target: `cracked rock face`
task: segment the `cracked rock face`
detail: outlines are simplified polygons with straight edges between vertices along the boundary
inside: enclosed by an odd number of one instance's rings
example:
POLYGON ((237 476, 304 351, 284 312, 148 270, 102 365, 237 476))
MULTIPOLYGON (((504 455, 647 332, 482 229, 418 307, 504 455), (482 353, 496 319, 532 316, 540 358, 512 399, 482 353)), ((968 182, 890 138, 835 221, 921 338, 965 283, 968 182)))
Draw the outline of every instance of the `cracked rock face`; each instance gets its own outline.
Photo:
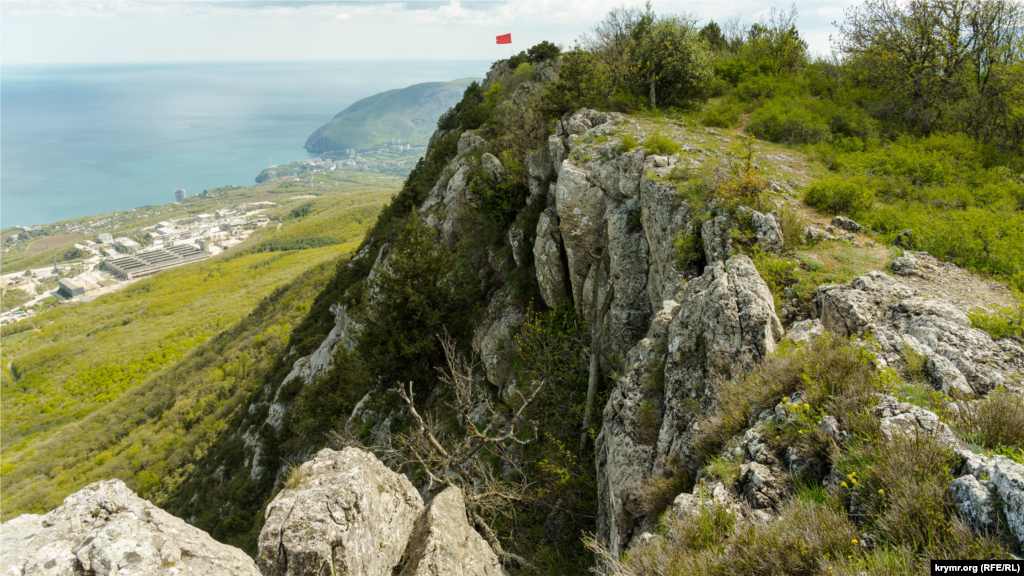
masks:
POLYGON ((732 251, 731 234, 736 225, 727 216, 721 215, 706 221, 702 224, 701 234, 706 262, 710 263, 726 260, 732 251))
MULTIPOLYGON (((962 463, 960 472, 974 478, 988 491, 989 495, 997 495, 1002 502, 1002 509, 1009 531, 1017 538, 1020 545, 1024 547, 1024 466, 1000 455, 985 457, 966 450, 957 450, 957 455, 962 463)), ((969 481, 956 484, 965 479, 961 477, 951 484, 957 508, 970 520, 975 517, 983 523, 986 499, 983 494, 975 489, 974 484, 969 481)))
POLYGON ((780 321, 774 312, 774 300, 767 286, 758 274, 751 260, 744 255, 737 255, 724 262, 717 262, 708 266, 702 276, 686 284, 680 297, 679 323, 674 322, 669 334, 669 351, 678 362, 694 355, 703 355, 705 360, 713 366, 748 369, 775 351, 777 342, 784 334, 780 321))
POLYGON ((995 510, 991 496, 987 488, 980 483, 974 476, 968 474, 955 479, 950 486, 950 492, 955 506, 959 514, 976 530, 984 531, 992 528, 994 524, 995 510))
POLYGON ((479 355, 489 381, 499 385, 504 383, 514 349, 512 338, 515 331, 526 319, 526 311, 516 302, 511 288, 502 288, 490 301, 486 315, 477 325, 472 342, 473 350, 479 355))
POLYGON ((540 214, 533 251, 535 260, 536 276, 542 297, 549 307, 554 308, 561 302, 568 298, 570 293, 558 216, 557 211, 553 208, 547 208, 540 214))
POLYGON ((449 487, 436 496, 425 509, 416 522, 405 552, 406 560, 399 576, 502 576, 506 574, 493 550, 468 522, 463 495, 458 487, 449 487))
POLYGON ((884 366, 901 366, 910 350, 924 357, 926 371, 934 386, 945 393, 968 397, 984 394, 998 386, 1006 386, 1011 375, 1024 373, 1024 348, 1010 339, 993 340, 987 333, 972 327, 966 314, 944 298, 916 296, 911 288, 882 272, 872 272, 854 279, 850 284, 823 286, 817 290, 816 304, 824 330, 843 336, 872 334, 876 344, 877 361, 884 366))
POLYGON ((598 478, 598 536, 616 553, 626 549, 641 530, 642 507, 639 500, 639 489, 651 475, 665 472, 666 457, 675 456, 685 459, 696 407, 708 396, 709 370, 724 370, 734 372, 751 367, 773 351, 783 331, 775 312, 771 294, 747 257, 741 255, 708 266, 702 276, 686 284, 675 300, 666 302, 655 316, 647 335, 627 355, 628 373, 617 382, 604 409, 603 426, 596 443, 598 478), (659 405, 657 429, 641 424, 640 411, 645 401, 659 405), (659 402, 654 402, 643 384, 661 376, 664 380, 659 402))
POLYGON ((902 435, 913 435, 920 432, 929 435, 941 444, 950 448, 960 448, 960 442, 953 431, 933 412, 917 406, 901 402, 889 395, 878 405, 873 410, 874 415, 880 419, 880 429, 883 435, 887 440, 891 441, 902 435))
POLYGON ((116 574, 146 575, 199 574, 215 576, 259 576, 260 572, 250 558, 240 550, 213 540, 207 533, 167 513, 139 497, 119 479, 94 483, 67 497, 61 506, 43 516, 26 514, 2 524, 0 544, 0 573, 7 575, 79 575, 112 576, 116 574))
POLYGON ((299 484, 282 490, 267 507, 265 525, 259 537, 258 563, 264 576, 302 576, 310 574, 357 574, 367 576, 390 576, 401 559, 417 517, 423 509, 423 500, 407 478, 393 472, 372 455, 350 446, 341 451, 321 450, 314 459, 301 465, 295 474, 299 484))

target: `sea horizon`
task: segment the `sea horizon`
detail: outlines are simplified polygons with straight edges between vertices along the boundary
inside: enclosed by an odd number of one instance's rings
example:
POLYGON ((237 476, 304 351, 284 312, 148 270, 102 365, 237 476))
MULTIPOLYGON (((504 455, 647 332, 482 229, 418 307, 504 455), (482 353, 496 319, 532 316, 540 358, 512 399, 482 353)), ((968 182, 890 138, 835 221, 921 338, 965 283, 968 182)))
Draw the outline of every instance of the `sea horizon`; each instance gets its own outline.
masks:
POLYGON ((302 148, 308 135, 356 100, 392 89, 425 82, 484 76, 491 62, 482 60, 307 60, 303 61, 271 61, 3 64, 0 68, 0 226, 4 228, 43 224, 101 213, 171 203, 175 188, 183 188, 189 197, 211 188, 229 185, 251 186, 259 172, 271 164, 279 165, 316 156, 302 148))

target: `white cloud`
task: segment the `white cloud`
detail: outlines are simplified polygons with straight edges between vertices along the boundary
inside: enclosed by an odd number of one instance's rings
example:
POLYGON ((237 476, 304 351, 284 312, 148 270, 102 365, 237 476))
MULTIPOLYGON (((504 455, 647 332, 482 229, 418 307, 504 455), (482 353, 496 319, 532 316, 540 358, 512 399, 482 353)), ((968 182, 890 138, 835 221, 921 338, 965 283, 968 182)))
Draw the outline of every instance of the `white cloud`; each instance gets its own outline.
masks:
MULTIPOLYGON (((320 58, 460 59, 471 58, 497 59, 508 53, 491 46, 494 35, 512 32, 516 51, 545 39, 567 46, 624 0, 522 0, 483 2, 468 0, 425 1, 247 0, 196 1, 192 0, 20 0, 0 2, 0 26, 3 63, 20 62, 315 59, 320 58), (174 38, 187 38, 188 42, 172 42, 174 38)), ((702 20, 722 21, 737 14, 750 23, 773 7, 788 9, 789 0, 654 0, 654 9, 660 13, 690 13, 702 20)), ((814 51, 827 52, 827 37, 833 30, 829 22, 841 18, 842 9, 856 0, 802 1, 800 26, 814 51)), ((626 5, 642 7, 643 0, 625 0, 626 5)))

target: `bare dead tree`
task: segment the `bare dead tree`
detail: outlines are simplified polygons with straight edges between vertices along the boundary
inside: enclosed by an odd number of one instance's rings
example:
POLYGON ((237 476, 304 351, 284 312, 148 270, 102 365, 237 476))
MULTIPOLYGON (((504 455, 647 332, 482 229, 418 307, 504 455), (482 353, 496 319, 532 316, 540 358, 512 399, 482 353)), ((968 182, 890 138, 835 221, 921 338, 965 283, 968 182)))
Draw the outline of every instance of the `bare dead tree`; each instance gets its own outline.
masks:
MULTIPOLYGON (((527 502, 532 485, 514 452, 539 438, 536 422, 526 422, 524 414, 543 388, 544 382, 533 382, 526 391, 515 390, 517 407, 511 413, 500 411, 479 387, 474 384, 473 368, 457 350, 455 342, 447 336, 440 337, 447 361, 447 369, 442 371, 440 379, 453 394, 454 400, 447 405, 463 420, 462 432, 443 432, 429 412, 424 415, 417 409, 412 382, 389 390, 403 402, 411 421, 407 431, 389 436, 386 445, 366 447, 388 462, 418 466, 426 476, 431 490, 442 490, 452 485, 462 489, 469 518, 503 563, 535 569, 526 559, 505 550, 486 518, 505 513, 515 514, 515 505, 527 502), (504 470, 496 470, 479 458, 484 455, 497 455, 504 470), (484 406, 482 423, 476 424, 470 416, 484 406)), ((354 443, 351 439, 335 435, 336 440, 349 444, 354 443)))
POLYGON ((592 286, 592 294, 589 318, 591 333, 591 352, 589 372, 587 400, 581 434, 580 445, 581 452, 585 450, 595 407, 601 357, 603 350, 603 329, 604 321, 614 297, 614 285, 611 280, 610 263, 605 261, 609 258, 607 248, 600 256, 591 252, 591 257, 595 260, 590 269, 593 273, 592 286), (603 302, 599 304, 599 288, 602 269, 608 270, 608 287, 603 302))

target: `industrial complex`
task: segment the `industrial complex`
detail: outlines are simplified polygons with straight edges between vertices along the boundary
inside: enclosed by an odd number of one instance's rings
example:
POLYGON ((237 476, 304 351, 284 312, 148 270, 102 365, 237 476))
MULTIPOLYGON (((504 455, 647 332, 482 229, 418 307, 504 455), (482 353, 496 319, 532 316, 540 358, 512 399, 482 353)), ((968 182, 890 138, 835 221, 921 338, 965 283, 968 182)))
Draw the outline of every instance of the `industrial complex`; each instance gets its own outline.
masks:
POLYGON ((169 268, 195 261, 202 260, 210 257, 210 254, 190 244, 182 244, 121 257, 104 261, 101 269, 108 272, 122 280, 132 280, 148 276, 169 268))
POLYGON ((104 232, 97 235, 98 242, 86 239, 74 244, 73 248, 89 256, 78 263, 57 263, 55 256, 53 266, 0 275, 0 290, 22 290, 30 299, 24 304, 0 314, 0 325, 18 321, 35 315, 34 305, 50 295, 68 301, 88 300, 119 289, 134 281, 173 267, 207 259, 243 242, 256 229, 270 223, 269 218, 261 213, 266 207, 276 205, 270 202, 254 202, 217 210, 212 214, 201 214, 162 222, 139 229, 134 235, 137 240, 104 232))

